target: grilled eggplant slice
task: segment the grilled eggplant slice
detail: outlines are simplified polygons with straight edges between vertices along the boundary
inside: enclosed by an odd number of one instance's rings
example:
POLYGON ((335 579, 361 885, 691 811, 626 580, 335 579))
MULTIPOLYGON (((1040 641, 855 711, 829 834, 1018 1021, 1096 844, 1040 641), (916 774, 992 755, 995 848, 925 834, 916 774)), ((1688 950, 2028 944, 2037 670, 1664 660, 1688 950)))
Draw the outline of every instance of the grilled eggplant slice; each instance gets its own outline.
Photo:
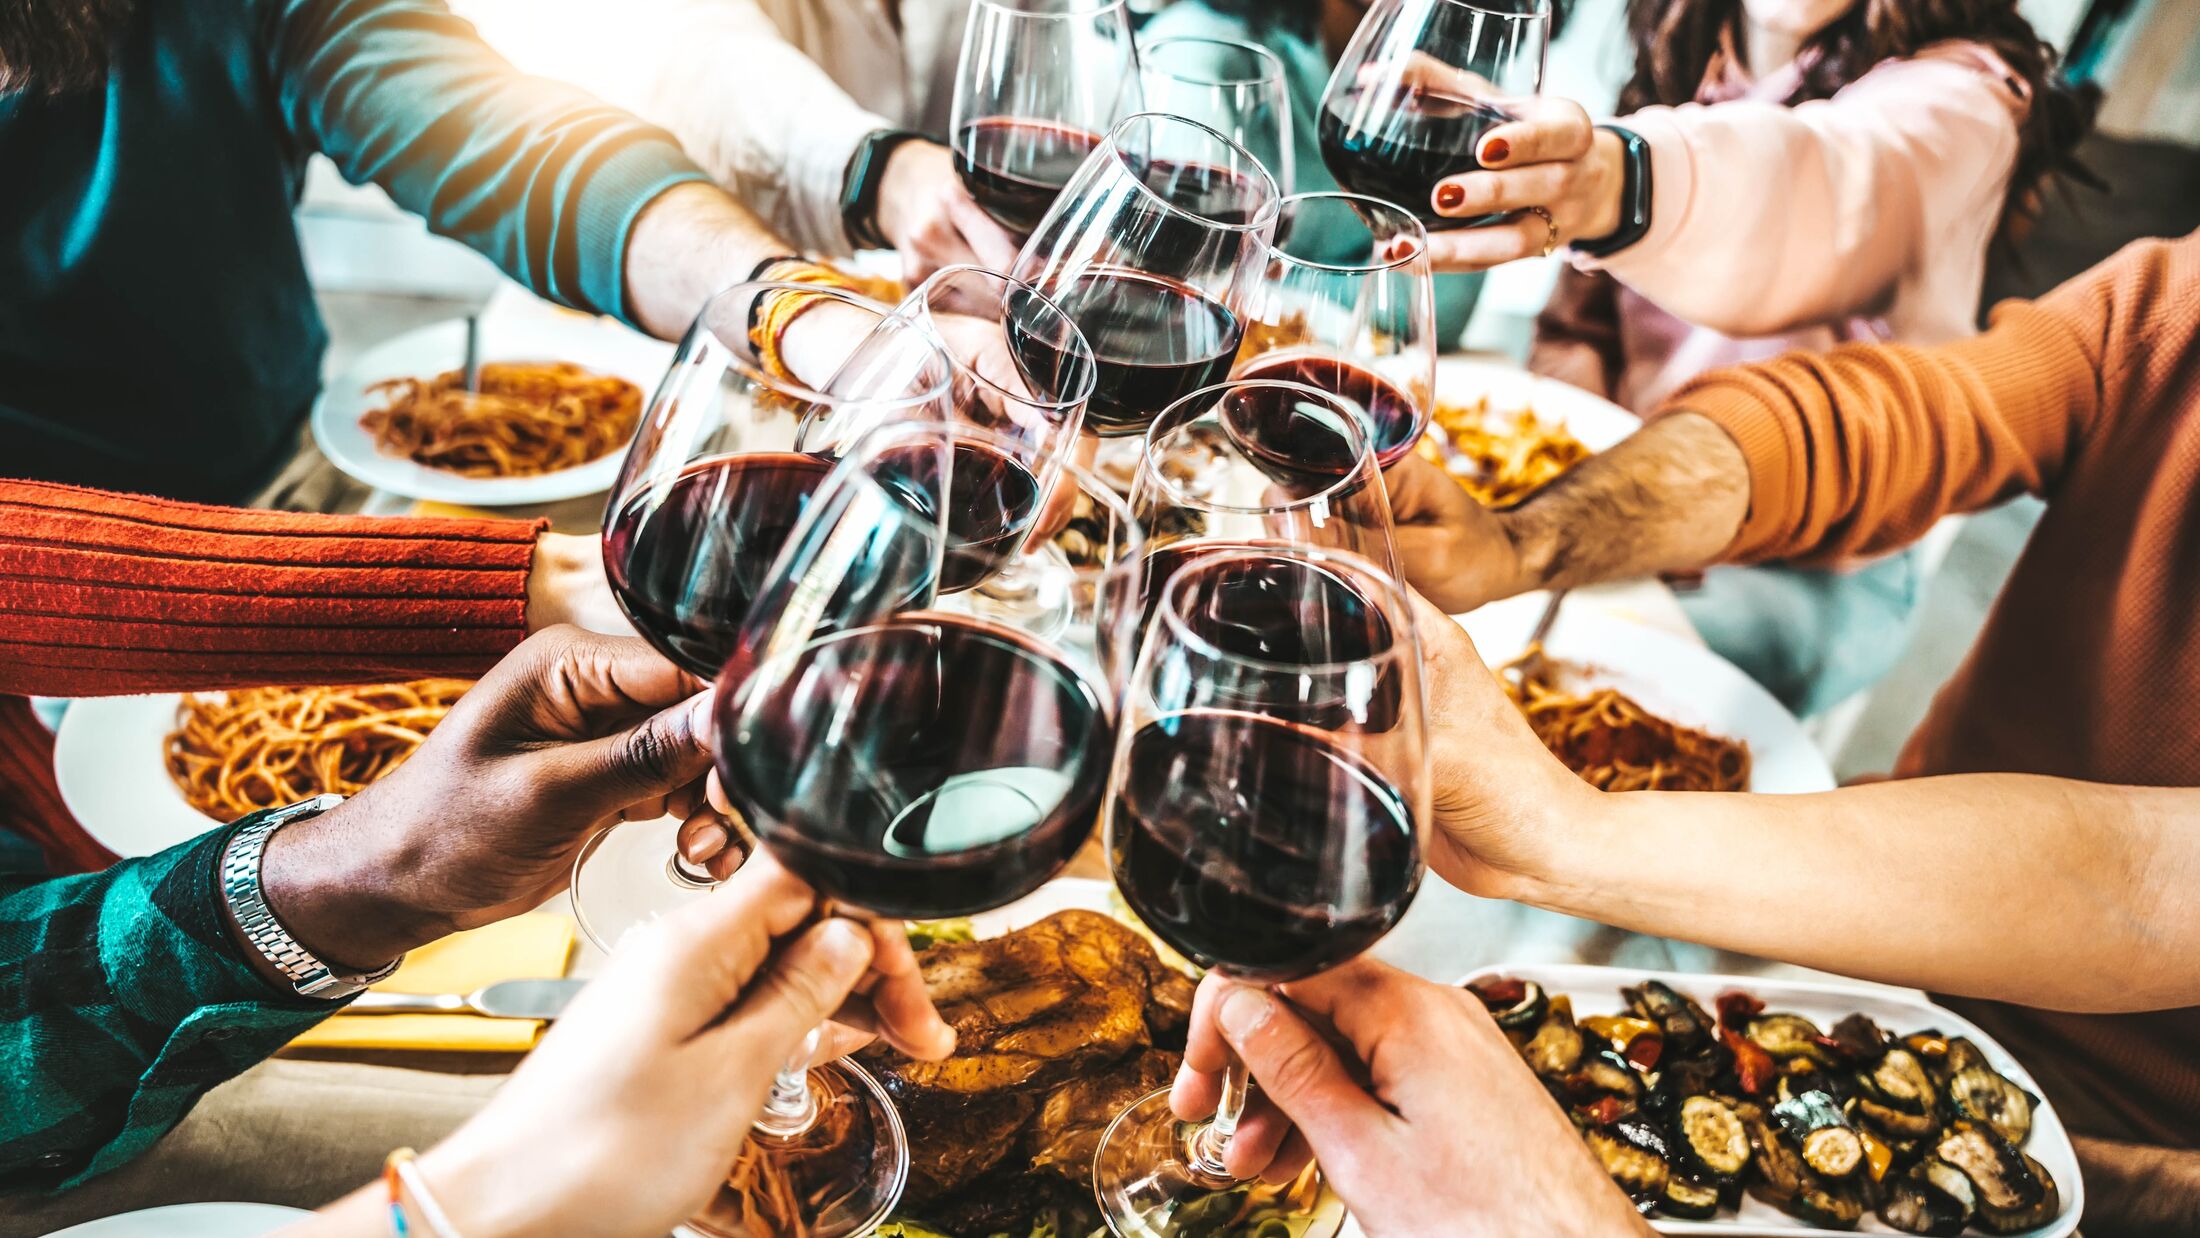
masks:
POLYGON ((1960 1234, 1975 1213, 1975 1199, 1968 1180, 1950 1166, 1928 1158, 1902 1177, 1886 1184, 1876 1213, 1891 1226, 1909 1234, 1946 1236, 1960 1234))
POLYGON ((1928 1138, 1937 1132, 1939 1126, 1931 1115, 1907 1113, 1881 1104, 1867 1097, 1860 1097, 1852 1102, 1854 1112, 1861 1121, 1881 1132, 1897 1143, 1928 1138))
POLYGON ((1906 1049, 1890 1049, 1871 1070, 1860 1075, 1860 1081, 1868 1092, 1880 1103, 1904 1113, 1930 1115, 1934 1106, 1935 1088, 1931 1078, 1917 1056, 1906 1049))
POLYGON ((1713 1184, 1695 1181, 1679 1174, 1672 1174, 1668 1178, 1663 1194, 1658 1203, 1658 1212, 1678 1218, 1702 1220, 1716 1216, 1721 1202, 1720 1188, 1713 1184))
POLYGON ((1759 1016, 1749 1022, 1746 1031, 1748 1038, 1783 1063, 1798 1058, 1830 1063, 1830 1056, 1819 1042, 1823 1033, 1808 1020, 1793 1014, 1777 1013, 1759 1016))
POLYGON ((1874 1065, 1884 1053, 1890 1039, 1869 1017, 1861 1013, 1853 1013, 1836 1023, 1828 1033, 1836 1045, 1835 1054, 1849 1063, 1866 1066, 1874 1065))
POLYGON ((1759 1172, 1749 1187, 1752 1194, 1786 1211, 1792 1200, 1802 1192, 1809 1172, 1798 1151, 1782 1137, 1767 1112, 1751 1101, 1735 1105, 1736 1114, 1742 1119, 1751 1149, 1752 1162, 1759 1172))
POLYGON ((2042 1188, 2041 1198, 2033 1205, 2009 1210, 1981 1206, 1978 1219, 1982 1227, 1995 1234, 2011 1234, 2043 1225, 2057 1216, 2061 1209, 2058 1188, 2048 1171, 2035 1159, 2027 1155, 2023 1159, 2027 1170, 2042 1188))
POLYGON ((1678 1123, 1679 1136, 1674 1145, 1675 1160, 1698 1177, 1722 1184, 1737 1180, 1749 1163, 1751 1152, 1749 1135, 1741 1116, 1731 1104, 1716 1096, 1696 1095, 1681 1102, 1678 1123))
POLYGON ((1562 1077, 1573 1071, 1582 1059, 1584 1043, 1582 1034, 1575 1023, 1569 998, 1561 995, 1549 999, 1543 1020, 1522 1050, 1523 1057, 1537 1075, 1546 1078, 1562 1077))
POLYGON ((1586 1099, 1601 1095, 1615 1096, 1629 1102, 1638 1101, 1644 1090, 1641 1078, 1627 1060, 1609 1046, 1600 1046, 1580 1056, 1577 1068, 1566 1077, 1567 1088, 1577 1097, 1586 1099))
POLYGON ((1962 1036, 1949 1039, 1943 1065, 1951 1075, 1977 1067, 1988 1066, 1984 1053, 1973 1043, 1962 1036))
POLYGON ((1648 980, 1640 987, 1622 990, 1622 994, 1636 1014, 1658 1025, 1663 1032, 1667 1049, 1676 1055, 1690 1053, 1709 1041, 1713 1024, 1706 1012, 1690 999, 1658 980, 1648 980))
POLYGON ((1584 1138, 1608 1173, 1638 1207, 1646 1211, 1662 1199, 1671 1178, 1667 1143, 1662 1132, 1652 1124, 1638 1119, 1627 1119, 1585 1132, 1584 1138))
POLYGON ((1493 977, 1471 983, 1467 986, 1482 1001, 1500 1028, 1509 1031, 1531 1032, 1541 1024, 1548 1009, 1549 1000, 1544 988, 1534 981, 1499 977, 1493 977))
POLYGON ((1960 1121, 1935 1146, 1935 1156, 1960 1170, 1975 1187, 1981 1213, 1992 1212, 2015 1214, 2033 1210, 2048 1193, 2050 1184, 2045 1184, 2032 1172, 2035 1164, 1987 1126, 1960 1121))
POLYGON ((1668 1058, 1660 1070, 1649 1099, 1651 1107, 1668 1116, 1689 1098, 1713 1092, 1717 1079, 1725 1067, 1717 1055, 1709 1052, 1700 1052, 1694 1055, 1676 1060, 1668 1058))
POLYGON ((1842 1179, 1854 1174, 1863 1161, 1864 1148, 1857 1132, 1850 1127, 1831 1096, 1821 1091, 1803 1092, 1773 1107, 1772 1113, 1782 1127, 1800 1146, 1804 1162, 1816 1174, 1828 1180, 1842 1179))
POLYGON ((2020 1147, 2027 1141, 2031 1127, 2034 1100, 2029 1093, 1990 1068, 1980 1065, 1961 1070, 1950 1078, 1947 1090, 1951 1110, 1957 1116, 1988 1125, 2008 1142, 2020 1147))
POLYGON ((1811 1181, 1795 1199, 1789 1210, 1794 1215, 1812 1224, 1828 1228, 1851 1229, 1857 1225, 1864 1212, 1862 1191, 1855 1183, 1847 1182, 1811 1181))

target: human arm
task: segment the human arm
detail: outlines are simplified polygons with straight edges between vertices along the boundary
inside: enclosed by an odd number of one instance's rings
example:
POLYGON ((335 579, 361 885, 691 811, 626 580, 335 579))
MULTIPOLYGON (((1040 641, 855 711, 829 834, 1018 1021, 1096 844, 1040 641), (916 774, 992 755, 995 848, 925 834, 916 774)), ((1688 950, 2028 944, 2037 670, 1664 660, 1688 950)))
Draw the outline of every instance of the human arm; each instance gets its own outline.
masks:
POLYGON ((707 184, 708 178, 666 133, 574 87, 521 74, 480 40, 472 28, 435 0, 267 0, 266 45, 282 118, 300 144, 328 155, 349 181, 376 183, 435 230, 471 246, 535 292, 575 308, 617 316, 663 337, 676 338, 708 293, 741 280, 762 259, 788 250, 755 216, 707 184))
POLYGON ((171 690, 207 690, 279 682, 335 682, 480 675, 532 631, 564 621, 602 628, 617 624, 595 539, 549 534, 541 521, 376 518, 222 508, 38 482, 0 479, 0 580, 6 581, 6 601, 0 604, 0 693, 72 696, 171 690))
MULTIPOLYGON (((2010 71, 1983 49, 1956 43, 1881 65, 1830 98, 1789 106, 1753 100, 1642 109, 1615 122, 1643 137, 1651 154, 1650 230, 1636 242, 1587 266, 1601 267, 1683 320, 1736 337, 1755 337, 1878 311, 1905 275, 1947 253, 1980 254, 1998 226, 2017 152, 2024 101, 2004 82, 2010 71)), ((1561 243, 1602 238, 1618 227, 1624 179, 1623 145, 1611 133, 1590 130, 1581 110, 1539 99, 1522 123, 1493 127, 1482 139, 1484 170, 1450 177, 1436 189, 1437 212, 1459 218, 1538 205, 1552 212, 1561 243)), ((1488 228, 1432 234, 1432 258, 1441 266, 1483 267, 1540 252, 1548 230, 1531 215, 1488 228)))
MULTIPOLYGON (((917 966, 898 922, 871 931, 851 920, 824 916, 815 893, 765 857, 745 868, 724 886, 622 942, 602 977, 583 992, 485 1109, 416 1164, 431 1193, 467 1238, 547 1234, 657 1238, 700 1210, 724 1178, 760 1109, 774 1071, 812 1029, 867 980, 899 989, 929 1013, 917 966)), ((282 1231, 284 1238, 382 1238, 390 1231, 386 1194, 377 1183, 282 1231)), ((924 1056, 944 1056, 952 1036, 926 1045, 924 1056)))
POLYGON ((1210 974, 1198 991, 1184 1060, 1170 1099, 1179 1118, 1198 1119, 1213 1113, 1228 1053, 1239 1054, 1259 1087, 1226 1159, 1232 1171, 1285 1176, 1303 1164, 1308 1148, 1369 1238, 1442 1233, 1649 1235, 1650 1228, 1596 1162, 1574 1129, 1471 993, 1439 986, 1364 957, 1308 980, 1282 985, 1278 996, 1210 974), (1293 1123, 1283 1155, 1270 1159, 1293 1123))

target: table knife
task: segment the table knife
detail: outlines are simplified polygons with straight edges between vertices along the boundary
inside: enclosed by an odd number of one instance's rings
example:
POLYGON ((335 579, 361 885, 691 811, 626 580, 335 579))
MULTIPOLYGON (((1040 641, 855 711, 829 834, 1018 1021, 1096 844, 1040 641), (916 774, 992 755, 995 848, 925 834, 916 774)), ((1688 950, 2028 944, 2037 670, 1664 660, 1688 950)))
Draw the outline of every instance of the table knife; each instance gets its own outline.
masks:
POLYGON ((495 983, 468 994, 419 995, 370 990, 358 996, 342 1013, 349 1014, 470 1014, 486 1017, 548 1020, 556 1018, 570 1000, 587 982, 577 979, 522 979, 495 983))

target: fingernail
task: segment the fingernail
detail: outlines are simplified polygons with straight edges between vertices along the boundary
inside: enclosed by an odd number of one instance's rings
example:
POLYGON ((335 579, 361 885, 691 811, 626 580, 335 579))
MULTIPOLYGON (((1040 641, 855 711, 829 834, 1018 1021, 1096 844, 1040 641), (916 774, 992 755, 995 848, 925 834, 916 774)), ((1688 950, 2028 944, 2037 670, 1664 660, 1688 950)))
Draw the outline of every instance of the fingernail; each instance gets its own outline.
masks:
POLYGON ((1463 205, 1465 197, 1463 189, 1455 183, 1445 183, 1438 187, 1435 194, 1435 201, 1439 209, 1456 209, 1463 205))
POLYGON ((1243 987, 1233 989, 1226 994, 1217 1012, 1218 1020, 1226 1037, 1234 1043, 1241 1042, 1252 1035, 1269 1017, 1273 1008, 1273 1000, 1262 990, 1243 987))
POLYGON ((711 829, 690 839, 684 850, 685 858, 696 864, 703 864, 721 853, 725 848, 727 839, 723 830, 711 829))
POLYGON ((1492 137, 1483 144, 1481 162, 1486 165, 1502 162, 1510 155, 1509 143, 1501 137, 1492 137))

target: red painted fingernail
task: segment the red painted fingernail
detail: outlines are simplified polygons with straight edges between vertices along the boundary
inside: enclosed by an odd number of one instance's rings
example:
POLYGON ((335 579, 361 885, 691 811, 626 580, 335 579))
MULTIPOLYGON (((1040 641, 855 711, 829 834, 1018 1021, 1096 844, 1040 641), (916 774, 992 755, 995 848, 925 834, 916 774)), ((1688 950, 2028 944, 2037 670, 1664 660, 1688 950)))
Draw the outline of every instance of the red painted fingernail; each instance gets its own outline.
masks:
POLYGON ((1501 162, 1509 156, 1509 144, 1505 139, 1493 137, 1483 144, 1482 161, 1485 165, 1501 162))
POLYGON ((1462 188, 1455 184, 1447 183, 1439 186, 1436 191, 1435 201, 1439 209, 1456 209, 1463 205, 1465 196, 1462 188))

